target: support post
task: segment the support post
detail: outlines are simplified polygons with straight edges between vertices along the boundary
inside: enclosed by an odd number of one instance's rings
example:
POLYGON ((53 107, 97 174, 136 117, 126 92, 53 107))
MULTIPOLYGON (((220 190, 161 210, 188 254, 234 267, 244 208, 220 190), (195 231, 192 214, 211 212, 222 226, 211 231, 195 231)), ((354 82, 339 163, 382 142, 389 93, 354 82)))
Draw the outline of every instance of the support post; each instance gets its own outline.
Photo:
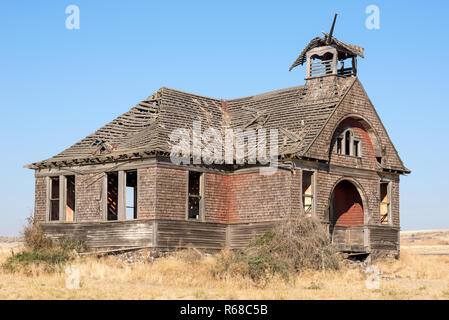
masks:
POLYGON ((108 219, 108 175, 105 173, 102 178, 102 192, 101 196, 102 206, 101 208, 102 212, 102 217, 104 221, 107 221, 108 219))
POLYGON ((66 194, 67 186, 67 180, 65 176, 60 174, 59 179, 59 221, 61 222, 65 222, 66 220, 66 206, 67 200, 66 202, 67 192, 66 194))
POLYGON ((122 171, 118 171, 118 220, 126 220, 126 175, 125 171, 121 170, 122 171))

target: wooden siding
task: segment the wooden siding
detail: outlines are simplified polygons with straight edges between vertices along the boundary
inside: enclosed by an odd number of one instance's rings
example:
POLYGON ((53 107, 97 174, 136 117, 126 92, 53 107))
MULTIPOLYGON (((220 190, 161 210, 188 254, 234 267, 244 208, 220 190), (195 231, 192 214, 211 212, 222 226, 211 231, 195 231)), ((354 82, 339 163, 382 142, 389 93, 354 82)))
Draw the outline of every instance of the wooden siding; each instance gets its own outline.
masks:
MULTIPOLYGON (((79 239, 84 241, 92 249, 147 247, 166 249, 180 249, 190 247, 211 250, 220 250, 225 248, 234 249, 244 248, 254 239, 265 232, 274 228, 278 221, 251 223, 237 223, 231 224, 173 220, 132 220, 126 221, 75 223, 41 223, 45 233, 53 238, 65 237, 79 239)), ((333 242, 340 251, 368 252, 372 250, 399 250, 399 228, 384 226, 335 226, 332 235, 333 242), (365 237, 369 242, 365 247, 365 237)))
POLYGON ((372 249, 381 250, 399 250, 399 228, 392 227, 386 226, 370 226, 370 244, 372 249))
POLYGON ((167 249, 172 249, 192 247, 203 249, 220 250, 226 248, 236 249, 245 247, 257 236, 274 227, 276 222, 270 222, 235 224, 213 223, 189 221, 171 220, 132 220, 122 221, 87 223, 47 223, 41 224, 46 234, 53 238, 68 237, 83 240, 90 248, 119 248, 142 247, 151 247, 167 249))
POLYGON ((334 226, 332 236, 332 240, 339 250, 346 251, 366 251, 367 249, 364 244, 364 236, 365 232, 363 226, 334 226))
POLYGON ((208 223, 190 221, 168 220, 159 220, 157 223, 157 247, 168 248, 184 248, 189 246, 193 246, 197 248, 212 249, 224 249, 226 244, 226 224, 208 223))
POLYGON ((229 225, 228 240, 228 248, 235 249, 242 248, 246 246, 253 240, 258 236, 269 230, 274 228, 276 224, 275 220, 270 222, 253 223, 237 224, 233 224, 229 225))
POLYGON ((41 224, 45 234, 53 238, 65 237, 78 239, 83 241, 91 248, 115 248, 138 247, 151 246, 153 237, 153 221, 149 220, 135 220, 131 221, 75 223, 47 223, 41 224))

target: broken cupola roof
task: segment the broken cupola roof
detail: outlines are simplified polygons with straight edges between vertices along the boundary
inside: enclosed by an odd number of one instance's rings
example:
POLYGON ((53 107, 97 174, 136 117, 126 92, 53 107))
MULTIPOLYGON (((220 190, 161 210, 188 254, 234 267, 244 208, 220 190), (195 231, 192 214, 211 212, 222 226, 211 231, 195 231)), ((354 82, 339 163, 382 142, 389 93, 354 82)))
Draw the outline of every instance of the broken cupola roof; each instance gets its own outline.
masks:
POLYGON ((299 65, 307 64, 307 74, 306 79, 319 76, 328 75, 351 76, 356 76, 357 72, 357 56, 364 57, 364 48, 351 44, 347 44, 336 39, 333 35, 337 14, 335 14, 334 20, 329 34, 323 32, 325 38, 317 37, 311 40, 292 65, 289 70, 290 71, 299 65), (345 68, 345 60, 350 59, 351 66, 345 68), (340 62, 340 67, 338 67, 338 62, 340 62))

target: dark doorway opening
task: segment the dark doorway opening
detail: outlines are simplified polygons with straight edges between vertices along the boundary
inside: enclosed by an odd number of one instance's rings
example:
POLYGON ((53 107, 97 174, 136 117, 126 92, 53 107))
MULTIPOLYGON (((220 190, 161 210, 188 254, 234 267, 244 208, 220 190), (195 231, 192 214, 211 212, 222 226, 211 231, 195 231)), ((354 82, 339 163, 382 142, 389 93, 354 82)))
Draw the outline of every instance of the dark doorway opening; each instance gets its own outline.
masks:
POLYGON ((332 212, 332 224, 335 226, 355 226, 364 224, 364 214, 363 203, 360 195, 356 187, 351 182, 344 180, 337 184, 333 191, 332 212))

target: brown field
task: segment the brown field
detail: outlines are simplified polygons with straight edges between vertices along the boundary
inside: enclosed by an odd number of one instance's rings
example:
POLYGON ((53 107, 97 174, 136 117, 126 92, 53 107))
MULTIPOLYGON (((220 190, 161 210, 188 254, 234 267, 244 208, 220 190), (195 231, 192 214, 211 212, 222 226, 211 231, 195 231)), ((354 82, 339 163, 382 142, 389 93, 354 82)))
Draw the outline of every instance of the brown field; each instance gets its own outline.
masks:
MULTIPOLYGON (((248 278, 235 278, 215 279, 212 274, 216 261, 216 256, 206 256, 195 259, 172 257, 161 258, 152 263, 127 264, 115 257, 99 259, 92 257, 83 257, 73 264, 80 272, 81 288, 76 290, 66 288, 67 273, 48 274, 35 267, 31 276, 19 273, 12 274, 0 269, 0 299, 449 299, 449 230, 438 231, 425 231, 403 232, 401 236, 403 246, 400 260, 386 260, 375 263, 381 271, 380 289, 366 289, 365 281, 368 276, 356 265, 349 265, 338 271, 312 272, 304 272, 287 282, 281 279, 274 279, 263 287, 255 284, 248 278)), ((0 242, 0 264, 6 259, 11 249, 18 250, 20 243, 12 243, 0 242)))

